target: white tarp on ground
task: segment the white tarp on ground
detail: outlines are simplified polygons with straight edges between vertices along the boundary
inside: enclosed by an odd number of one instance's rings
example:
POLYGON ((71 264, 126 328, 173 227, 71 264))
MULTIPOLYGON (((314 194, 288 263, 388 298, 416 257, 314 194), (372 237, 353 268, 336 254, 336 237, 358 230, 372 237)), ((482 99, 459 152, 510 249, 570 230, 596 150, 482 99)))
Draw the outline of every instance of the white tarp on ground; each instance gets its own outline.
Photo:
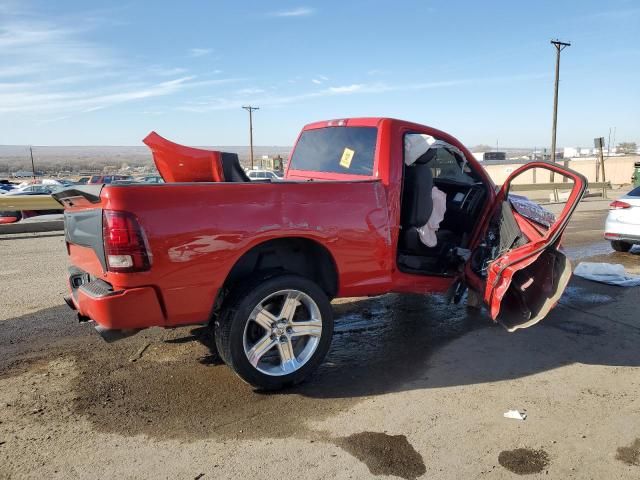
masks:
POLYGON ((626 272, 624 266, 620 264, 581 262, 575 269, 573 274, 586 279, 607 284, 627 287, 640 286, 640 275, 633 275, 626 272))

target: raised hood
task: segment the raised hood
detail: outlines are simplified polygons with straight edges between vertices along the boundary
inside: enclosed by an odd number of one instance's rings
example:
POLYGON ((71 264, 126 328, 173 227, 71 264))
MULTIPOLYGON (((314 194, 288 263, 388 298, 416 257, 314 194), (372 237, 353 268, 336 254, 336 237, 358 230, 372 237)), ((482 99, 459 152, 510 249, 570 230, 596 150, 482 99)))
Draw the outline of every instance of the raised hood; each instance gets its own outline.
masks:
POLYGON ((221 182, 225 181, 222 158, 222 152, 189 147, 177 144, 166 139, 155 132, 151 132, 143 141, 151 150, 155 164, 159 173, 166 182, 221 182))

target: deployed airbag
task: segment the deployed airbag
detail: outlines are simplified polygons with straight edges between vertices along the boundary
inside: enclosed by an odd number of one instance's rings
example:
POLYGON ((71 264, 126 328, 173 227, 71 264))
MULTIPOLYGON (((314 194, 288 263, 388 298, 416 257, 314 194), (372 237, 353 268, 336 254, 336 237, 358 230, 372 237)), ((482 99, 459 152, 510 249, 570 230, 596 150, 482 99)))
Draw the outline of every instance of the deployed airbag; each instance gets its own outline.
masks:
POLYGON ((423 226, 417 229, 421 242, 428 247, 435 247, 437 244, 437 239, 436 232, 438 231, 440 223, 444 218, 446 207, 446 193, 445 193, 434 186, 431 193, 433 207, 431 215, 427 223, 423 226))

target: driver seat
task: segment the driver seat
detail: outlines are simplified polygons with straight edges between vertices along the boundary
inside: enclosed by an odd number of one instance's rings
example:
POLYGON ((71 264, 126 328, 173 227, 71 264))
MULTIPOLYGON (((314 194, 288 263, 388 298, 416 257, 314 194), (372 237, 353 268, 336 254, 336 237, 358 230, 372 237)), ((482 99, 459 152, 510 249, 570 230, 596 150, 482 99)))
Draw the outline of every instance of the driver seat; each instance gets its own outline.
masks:
POLYGON ((433 208, 432 194, 433 182, 433 176, 429 163, 436 155, 436 149, 430 149, 412 164, 405 167, 404 184, 401 206, 401 229, 400 244, 401 250, 408 253, 421 254, 427 248, 421 241, 417 229, 425 225, 431 216, 433 208))
POLYGON ((398 264, 409 270, 433 273, 445 273, 449 270, 452 248, 460 244, 460 240, 453 232, 441 229, 436 232, 437 240, 436 247, 428 247, 421 241, 418 229, 427 223, 433 210, 432 189, 434 185, 434 181, 430 163, 437 155, 436 149, 430 149, 413 164, 405 167, 404 184, 401 207, 401 227, 398 252, 398 264))

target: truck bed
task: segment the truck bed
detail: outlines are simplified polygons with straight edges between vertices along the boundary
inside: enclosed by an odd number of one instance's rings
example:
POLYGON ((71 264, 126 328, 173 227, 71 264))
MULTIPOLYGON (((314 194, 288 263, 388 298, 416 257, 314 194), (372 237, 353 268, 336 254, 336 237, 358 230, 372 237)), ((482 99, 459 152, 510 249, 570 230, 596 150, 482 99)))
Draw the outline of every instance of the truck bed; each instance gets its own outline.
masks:
POLYGON ((205 322, 210 318, 215 299, 227 276, 240 257, 252 248, 269 240, 287 238, 306 238, 327 248, 334 259, 341 283, 338 287, 340 296, 355 296, 383 290, 389 282, 391 266, 391 234, 385 189, 379 180, 329 182, 219 183, 175 183, 146 185, 130 184, 89 187, 68 190, 55 196, 64 204, 68 246, 72 264, 94 278, 105 282, 116 292, 125 289, 145 289, 145 295, 156 295, 162 318, 141 321, 140 328, 150 323, 166 326, 205 322), (151 260, 151 269, 145 272, 117 273, 105 271, 104 253, 101 249, 103 210, 127 211, 136 216, 143 230, 151 260))

